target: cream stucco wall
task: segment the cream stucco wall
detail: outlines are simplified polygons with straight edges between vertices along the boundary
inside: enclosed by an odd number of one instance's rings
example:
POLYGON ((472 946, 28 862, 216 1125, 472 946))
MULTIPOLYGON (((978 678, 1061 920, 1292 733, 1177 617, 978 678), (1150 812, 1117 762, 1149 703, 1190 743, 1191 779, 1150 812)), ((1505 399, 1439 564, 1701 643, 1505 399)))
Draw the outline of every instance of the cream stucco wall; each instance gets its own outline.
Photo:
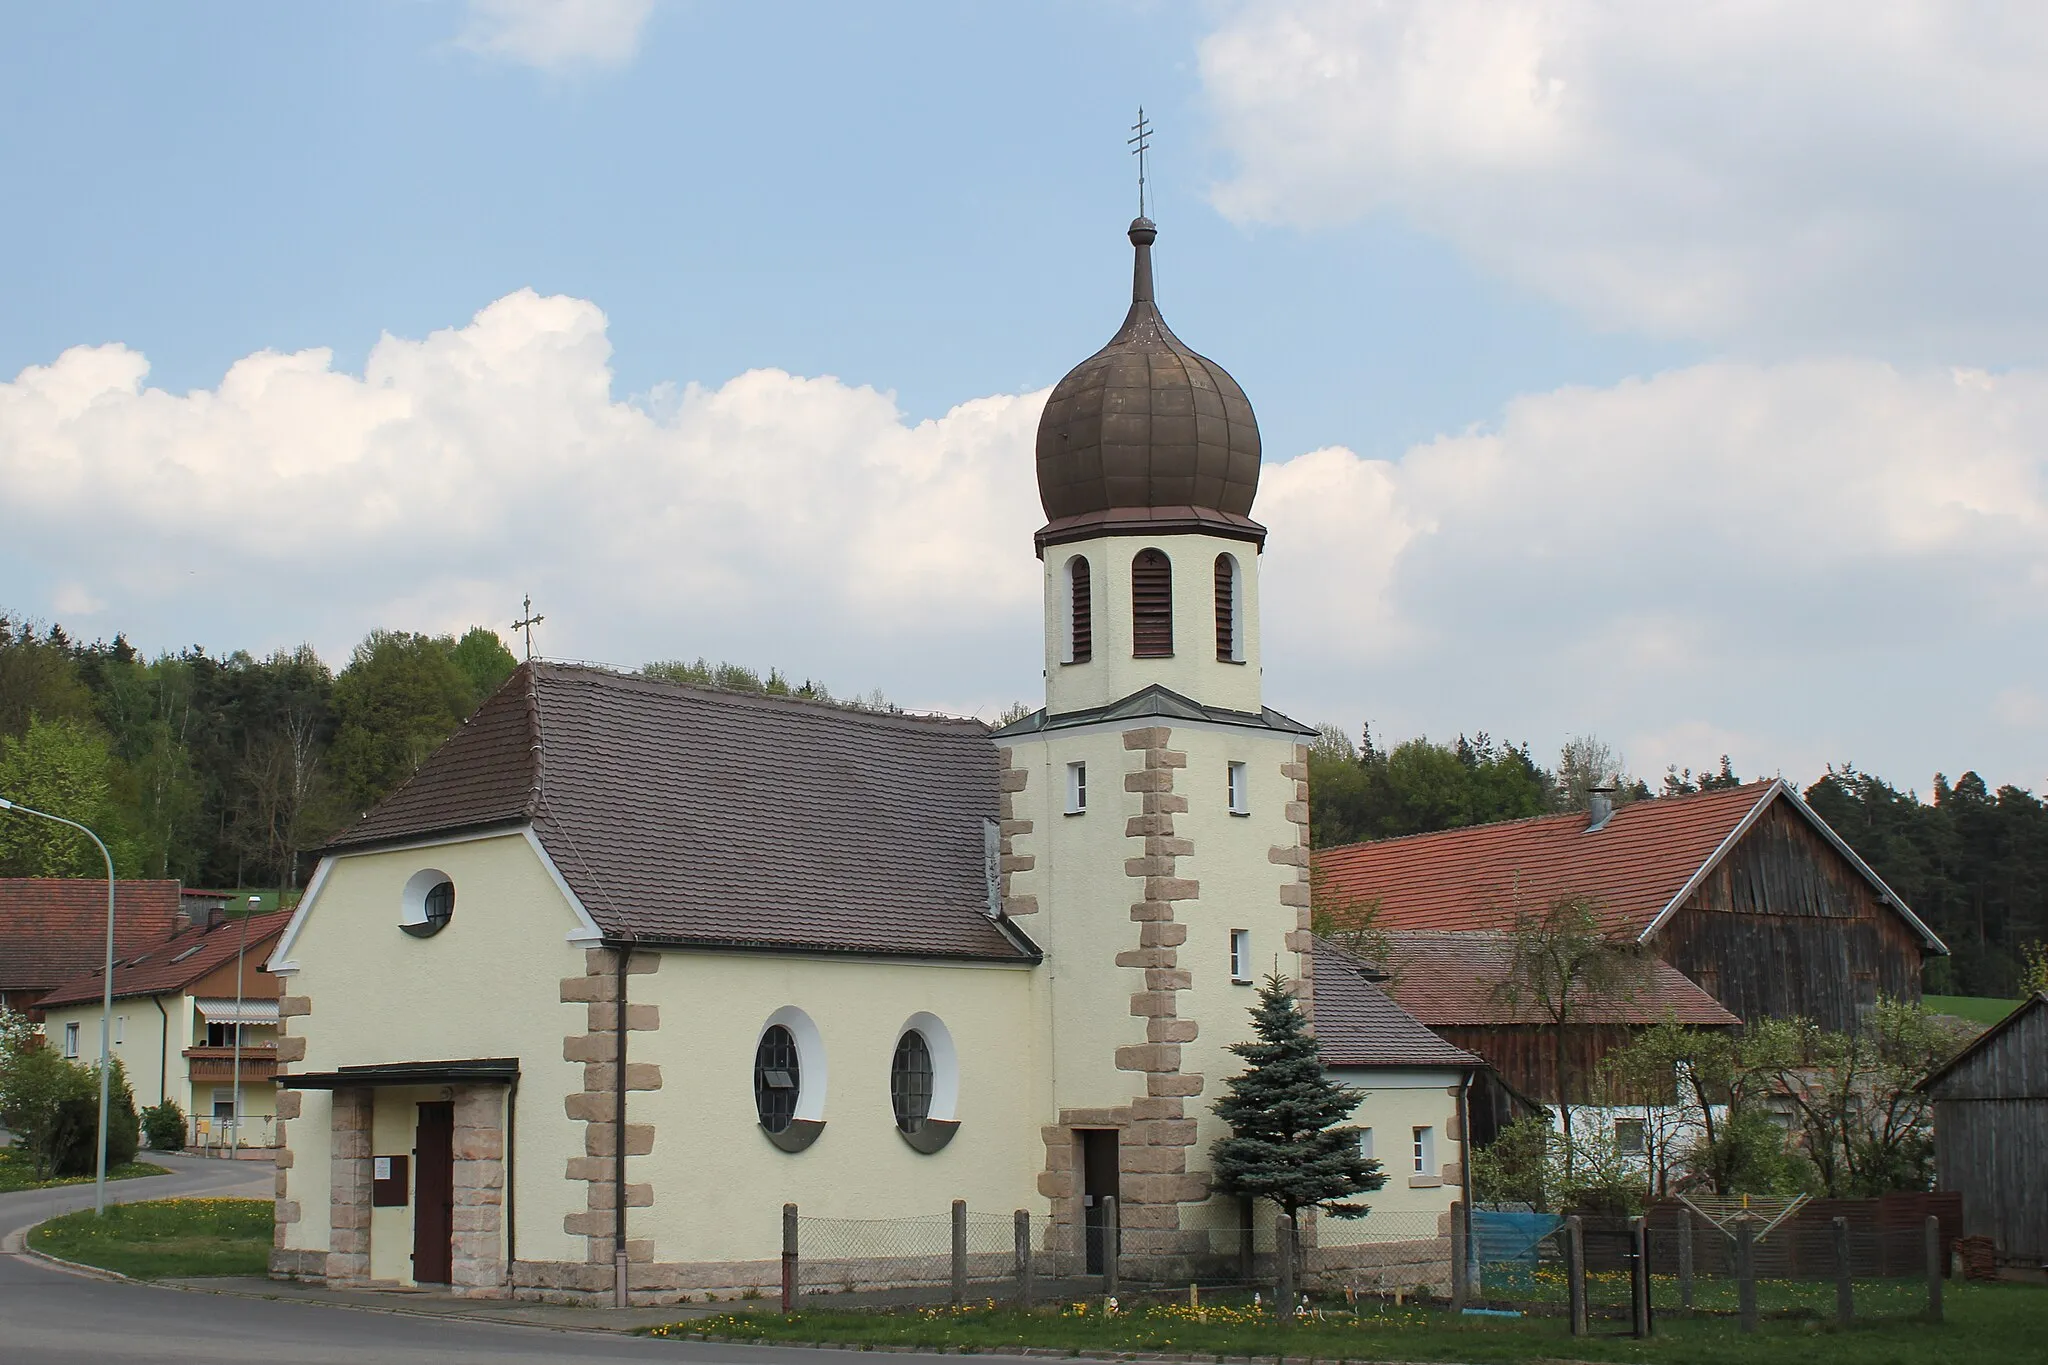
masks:
POLYGON ((1453 1202, 1462 1199, 1457 1091, 1463 1083, 1463 1074, 1451 1069, 1332 1068, 1332 1078, 1363 1092, 1365 1097, 1347 1123, 1373 1129, 1374 1154, 1387 1177, 1383 1188, 1362 1198, 1374 1212, 1364 1220, 1321 1219, 1317 1241, 1327 1247, 1375 1240, 1418 1224, 1415 1216, 1447 1213, 1453 1202), (1434 1129, 1436 1167, 1423 1178, 1413 1170, 1413 1131, 1417 1126, 1434 1129))
MULTIPOLYGON (((1005 1215, 1018 1208, 1045 1210, 1034 1184, 1039 1165, 1043 1057, 1033 1021, 1034 974, 1030 969, 668 951, 656 973, 629 977, 630 1001, 660 1007, 660 1031, 630 1034, 631 1060, 661 1066, 660 1089, 629 1094, 629 1123, 654 1125, 653 1152, 628 1159, 629 1179, 652 1185, 653 1205, 630 1210, 629 1239, 652 1238, 656 1262, 770 1260, 779 1253, 781 1205, 792 1201, 808 1216, 869 1219, 945 1215, 953 1199, 965 1199, 974 1212, 1005 1215), (773 1145, 758 1125, 752 1088, 755 1048, 771 1014, 787 1005, 803 1010, 817 1028, 825 1055, 824 1131, 807 1150, 790 1154, 773 1145), (904 1024, 919 1011, 941 1019, 959 1057, 958 1129, 950 1144, 933 1155, 913 1151, 895 1129, 889 1089, 891 1058, 904 1024)), ((805 1056, 801 1081, 809 1097, 818 1081, 814 1059, 805 1056)))
MULTIPOLYGON (((584 1210, 584 1186, 564 1179, 568 1158, 584 1154, 584 1125, 566 1117, 564 1098, 583 1089, 583 1067, 563 1059, 563 1039, 585 1031, 586 1006, 560 1003, 560 981, 584 973, 585 950, 566 941, 582 924, 530 844, 516 834, 352 856, 333 859, 294 934, 289 932, 272 964, 285 978, 285 994, 310 998, 311 1014, 289 1019, 287 1034, 307 1039, 307 1054, 287 1071, 326 1072, 345 1065, 509 1057, 518 1058, 516 1186, 517 1254, 521 1260, 583 1260, 585 1241, 564 1231, 564 1216, 584 1210), (457 886, 455 914, 439 935, 419 940, 399 929, 401 893, 409 877, 428 867, 443 871, 457 886)), ((302 1114, 288 1123, 289 1198, 300 1205, 300 1221, 287 1227, 287 1248, 324 1251, 328 1245, 329 1095, 305 1090, 302 1114)), ((373 1222, 372 1264, 388 1266, 389 1239, 377 1235, 397 1225, 390 1219, 373 1222)), ((400 1254, 410 1255, 409 1214, 400 1254)))
MULTIPOLYGON (((165 1021, 149 996, 114 1000, 112 1014, 118 1026, 111 1035, 110 1051, 122 1064, 138 1109, 153 1106, 164 1096, 186 1104, 182 1050, 189 1045, 188 1033, 180 1028, 190 1003, 180 994, 162 997, 168 1016, 169 1037, 165 1038, 165 1021), (162 1059, 168 1056, 168 1070, 162 1059)), ((77 1063, 96 1066, 99 1050, 101 1007, 97 1004, 64 1006, 46 1010, 42 1029, 51 1046, 62 1051, 67 1023, 78 1025, 77 1063)))
POLYGON ((1046 697, 1048 712, 1057 715, 1109 704, 1155 683, 1210 705, 1251 713, 1260 710, 1258 550, 1251 542, 1204 535, 1176 534, 1151 537, 1111 536, 1046 547, 1043 557, 1046 697), (1164 551, 1172 564, 1174 652, 1168 659, 1132 657, 1131 567, 1134 557, 1147 547, 1164 551), (1223 662, 1216 657, 1214 564, 1219 554, 1231 554, 1239 565, 1242 662, 1223 662), (1092 658, 1082 663, 1063 663, 1068 641, 1067 574, 1076 555, 1090 563, 1092 658))
MULTIPOLYGON (((1052 1109, 1121 1106, 1146 1090, 1143 1076, 1115 1067, 1115 1048, 1146 1042, 1146 1020, 1131 1013, 1131 996, 1145 989, 1144 969, 1117 966, 1117 956, 1138 947, 1140 928, 1130 908, 1143 899, 1143 879, 1129 875, 1125 860, 1144 855, 1143 839, 1128 835, 1128 821, 1142 812, 1143 794, 1124 790, 1126 773, 1142 771, 1143 751, 1126 749, 1120 727, 1080 727, 1014 742, 1012 763, 1030 770, 1027 786, 1013 797, 1013 810, 1032 823, 1032 833, 1013 837, 1013 852, 1033 857, 1030 869, 1012 874, 1011 895, 1036 896, 1040 911, 1019 921, 1047 952, 1043 986, 1050 1039, 1052 1109), (1090 777, 1089 810, 1083 815, 1064 814, 1065 764, 1086 761, 1090 777)), ((1193 853, 1179 858, 1174 876, 1199 882, 1199 896, 1174 903, 1175 921, 1189 931, 1176 960, 1190 975, 1188 988, 1177 993, 1177 1016, 1200 1026, 1195 1041, 1182 1045, 1182 1071, 1203 1074, 1206 1088, 1187 1105, 1198 1122, 1198 1154, 1225 1131, 1210 1112, 1223 1080, 1243 1065, 1226 1047, 1249 1036, 1253 990, 1230 980, 1230 931, 1249 929, 1254 976, 1298 974, 1299 961, 1286 945, 1297 911, 1280 903, 1281 887, 1296 882, 1296 867, 1271 861, 1270 850, 1295 846, 1298 828, 1287 819, 1295 785, 1280 770, 1293 759, 1294 736, 1246 727, 1133 721, 1128 726, 1168 725, 1168 749, 1187 755, 1186 767, 1175 770, 1174 794, 1187 797, 1188 811, 1174 815, 1175 837, 1191 841, 1193 853), (1227 763, 1248 764, 1248 814, 1235 816, 1228 809, 1227 763)))

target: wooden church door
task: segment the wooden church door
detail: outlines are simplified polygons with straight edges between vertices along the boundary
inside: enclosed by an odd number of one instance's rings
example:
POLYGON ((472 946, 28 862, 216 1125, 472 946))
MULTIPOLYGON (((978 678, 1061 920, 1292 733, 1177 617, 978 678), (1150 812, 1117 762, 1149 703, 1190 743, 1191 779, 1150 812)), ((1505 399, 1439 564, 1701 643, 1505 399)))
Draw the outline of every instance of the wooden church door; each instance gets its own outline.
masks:
POLYGON ((419 1104, 414 1165, 416 1174, 413 1226, 413 1277, 416 1282, 442 1284, 450 1282, 452 1267, 453 1151, 453 1102, 424 1102, 419 1104))

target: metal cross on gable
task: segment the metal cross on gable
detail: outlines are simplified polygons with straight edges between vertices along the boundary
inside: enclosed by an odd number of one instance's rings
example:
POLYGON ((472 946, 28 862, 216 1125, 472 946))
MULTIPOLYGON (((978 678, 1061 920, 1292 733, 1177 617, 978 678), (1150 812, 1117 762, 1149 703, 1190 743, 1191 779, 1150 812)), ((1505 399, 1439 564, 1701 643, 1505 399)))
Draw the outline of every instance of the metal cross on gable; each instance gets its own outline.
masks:
POLYGON ((1138 110, 1138 121, 1131 127, 1134 134, 1126 143, 1132 147, 1132 154, 1138 158, 1139 218, 1146 217, 1146 187, 1147 154, 1149 150, 1149 139, 1152 129, 1141 105, 1138 110))
POLYGON ((530 594, 526 594, 523 601, 523 619, 515 621, 512 625, 514 631, 524 631, 525 659, 530 662, 533 658, 532 626, 545 621, 545 616, 533 613, 530 594))

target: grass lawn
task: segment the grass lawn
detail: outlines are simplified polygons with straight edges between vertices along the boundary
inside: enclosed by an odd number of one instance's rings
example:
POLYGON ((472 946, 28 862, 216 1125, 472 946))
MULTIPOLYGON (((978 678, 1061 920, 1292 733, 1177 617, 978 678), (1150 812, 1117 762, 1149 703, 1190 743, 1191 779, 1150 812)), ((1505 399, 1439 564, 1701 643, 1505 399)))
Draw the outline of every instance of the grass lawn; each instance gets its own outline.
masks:
POLYGON ((89 1209, 61 1216, 40 1225, 29 1234, 30 1248, 61 1258, 141 1278, 265 1274, 272 1241, 273 1202, 247 1199, 189 1199, 110 1205, 102 1219, 89 1209))
MULTIPOLYGON (((12 1148, 0 1149, 0 1193, 93 1182, 92 1175, 40 1181, 34 1180, 33 1163, 26 1153, 12 1148)), ((109 1168, 108 1179, 126 1179, 165 1174, 166 1168, 146 1162, 137 1161, 109 1168)))
POLYGON ((681 1338, 700 1333, 725 1340, 825 1342, 858 1348, 889 1345, 991 1352, 1033 1347, 1107 1353, 1129 1352, 1274 1359, 1495 1362, 1540 1361, 1661 1361, 1681 1365, 1947 1365, 1951 1362, 2041 1360, 2048 1291, 2028 1286, 1951 1283, 1946 1294, 1946 1323, 1938 1326, 1900 1315, 1871 1320, 1844 1331, 1816 1314, 1767 1316, 1760 1333, 1745 1337, 1730 1318, 1661 1316, 1655 1338, 1641 1343, 1620 1335, 1619 1322, 1595 1322, 1593 1335, 1574 1340, 1560 1317, 1470 1318, 1438 1308, 1362 1308, 1355 1319, 1347 1309, 1285 1327, 1242 1306, 1151 1305, 1104 1317, 1098 1303, 1025 1315, 1006 1309, 803 1312, 788 1318, 772 1313, 734 1314, 650 1329, 649 1335, 681 1338))
POLYGON ((1929 1011, 1962 1018, 1986 1025, 1997 1023, 2022 1002, 2018 1000, 1983 997, 1924 995, 1921 1000, 1929 1011))

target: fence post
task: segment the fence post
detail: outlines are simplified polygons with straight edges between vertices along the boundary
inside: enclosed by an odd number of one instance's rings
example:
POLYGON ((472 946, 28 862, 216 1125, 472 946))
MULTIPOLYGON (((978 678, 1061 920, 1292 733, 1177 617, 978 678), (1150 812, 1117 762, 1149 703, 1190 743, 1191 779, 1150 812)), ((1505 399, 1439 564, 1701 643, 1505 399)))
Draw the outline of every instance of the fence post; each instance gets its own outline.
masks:
POLYGON ((1019 1309, 1027 1312, 1032 1309, 1035 1292, 1034 1278, 1032 1230, 1028 1211, 1020 1209, 1015 1211, 1013 1218, 1014 1230, 1015 1266, 1017 1281, 1017 1298, 1019 1309))
POLYGON ((1453 1311, 1461 1310, 1466 1306, 1470 1293, 1467 1259, 1468 1238, 1465 1220, 1465 1204, 1461 1201, 1453 1201, 1450 1207, 1451 1255, 1451 1294, 1453 1311))
POLYGON ((1837 1317, 1840 1325, 1849 1326, 1854 1320, 1853 1293, 1854 1275, 1849 1227, 1846 1217, 1838 1216, 1831 1220, 1833 1246, 1836 1269, 1836 1289, 1837 1317))
POLYGON ((1587 1313, 1583 1225, 1580 1216, 1574 1215, 1565 1219, 1565 1245, 1567 1272, 1570 1331, 1573 1336, 1585 1336, 1587 1331, 1587 1313))
POLYGON ((1652 1333, 1650 1290, 1649 1237, 1646 1217, 1632 1218, 1630 1229, 1633 1258, 1631 1281, 1631 1302, 1633 1334, 1640 1339, 1647 1339, 1652 1333))
POLYGON ((1924 1225, 1926 1268, 1928 1287, 1928 1320, 1935 1323, 1943 1322, 1943 1274, 1944 1270, 1939 1220, 1936 1215, 1928 1215, 1924 1225))
POLYGON ((1737 1223, 1736 1252, 1740 1330, 1746 1333, 1754 1333, 1758 1328, 1758 1314, 1754 1260, 1754 1222, 1747 1217, 1737 1223))
POLYGON ((1120 1214, 1117 1197, 1107 1196, 1102 1199, 1103 1215, 1103 1293, 1109 1297, 1115 1297, 1119 1292, 1120 1214))
POLYGON ((1692 1216, 1690 1208, 1681 1204, 1678 1210, 1677 1243, 1678 1288, 1682 1308, 1690 1314, 1693 1307, 1694 1293, 1694 1250, 1692 1216))
POLYGON ((1275 1218, 1275 1246, 1276 1268, 1275 1301, 1276 1313, 1283 1322, 1292 1320, 1296 1302, 1294 1252, 1294 1219, 1283 1212, 1275 1218))
POLYGON ((951 1303, 956 1307, 963 1306, 966 1298, 967 1274, 967 1201, 955 1199, 951 1207, 951 1303))
POLYGON ((793 1313, 798 1290, 799 1248, 798 1206, 794 1203, 785 1203, 782 1208, 781 1295, 781 1309, 784 1314, 793 1313))

